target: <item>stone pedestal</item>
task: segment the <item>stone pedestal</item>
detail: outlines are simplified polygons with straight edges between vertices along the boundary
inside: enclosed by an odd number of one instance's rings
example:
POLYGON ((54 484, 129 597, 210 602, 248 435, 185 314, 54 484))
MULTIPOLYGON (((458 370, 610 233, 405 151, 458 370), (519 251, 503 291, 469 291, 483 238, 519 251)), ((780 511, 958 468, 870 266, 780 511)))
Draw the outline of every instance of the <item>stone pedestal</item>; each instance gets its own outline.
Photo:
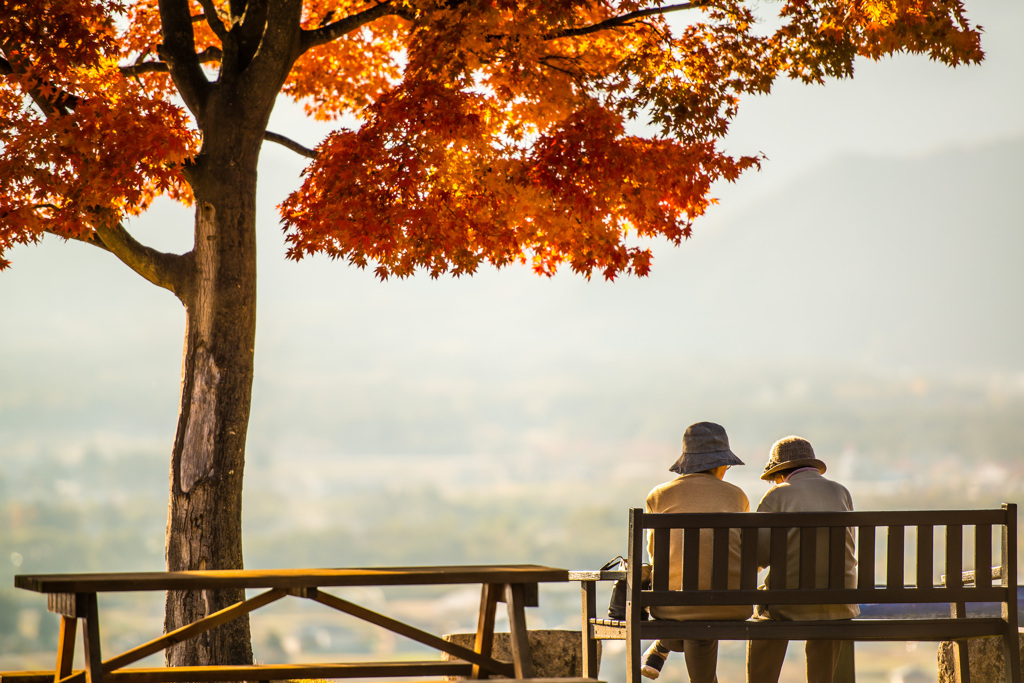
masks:
MULTIPOLYGON (((530 630, 528 634, 532 657, 535 678, 565 678, 582 676, 582 639, 580 631, 558 630, 530 630)), ((492 654, 495 658, 504 661, 512 661, 509 633, 495 633, 492 654)), ((444 640, 472 649, 475 643, 475 633, 458 633, 445 635, 444 640)), ((445 653, 444 660, 451 658, 445 653)), ((598 657, 600 662, 600 647, 598 657)), ((455 680, 453 677, 445 680, 455 680)))
MULTIPOLYGON (((1006 679, 1002 639, 998 637, 968 639, 971 683, 1003 683, 1006 679)), ((961 683, 957 671, 954 642, 941 642, 938 649, 938 683, 961 683)), ((1021 651, 1018 655, 1024 658, 1024 629, 1021 633, 1021 651)))

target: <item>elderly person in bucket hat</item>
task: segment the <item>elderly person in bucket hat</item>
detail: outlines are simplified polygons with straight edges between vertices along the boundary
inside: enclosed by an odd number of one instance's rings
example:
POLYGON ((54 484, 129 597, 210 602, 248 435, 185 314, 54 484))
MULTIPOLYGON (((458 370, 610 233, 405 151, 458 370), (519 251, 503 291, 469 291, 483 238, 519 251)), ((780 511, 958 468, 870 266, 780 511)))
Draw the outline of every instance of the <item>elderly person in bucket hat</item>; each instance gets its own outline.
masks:
MULTIPOLYGON (((852 499, 848 490, 839 483, 825 478, 826 464, 816 457, 813 447, 807 440, 797 436, 787 436, 773 445, 761 479, 773 482, 774 486, 764 495, 757 508, 757 512, 849 511, 853 509, 852 499)), ((778 681, 789 641, 748 640, 747 653, 747 683, 774 683, 778 681)), ((857 605, 789 605, 759 606, 754 613, 756 619, 798 620, 848 619, 860 613, 857 605)), ((809 683, 832 683, 842 641, 808 640, 805 647, 807 679, 809 683)), ((797 530, 790 530, 788 537, 787 585, 796 586, 799 579, 799 538, 797 530)), ((846 536, 845 579, 847 587, 856 587, 856 567, 854 534, 851 527, 846 536)), ((819 585, 826 585, 828 568, 828 540, 820 538, 816 546, 818 557, 816 579, 819 585)), ((758 563, 761 568, 767 565, 770 551, 768 533, 764 530, 759 538, 758 563)))
MULTIPOLYGON (((669 469, 679 476, 654 488, 647 496, 646 511, 653 513, 709 512, 749 512, 749 500, 740 488, 723 480, 728 467, 744 464, 730 449, 726 430, 716 423, 700 422, 688 427, 683 436, 682 454, 669 469)), ((714 640, 660 640, 654 642, 644 654, 642 673, 649 678, 657 678, 670 651, 683 651, 691 683, 717 683, 717 663, 718 643, 714 640)), ((749 606, 656 606, 651 608, 652 616, 659 619, 692 620, 745 620, 752 614, 749 606)), ((682 546, 681 531, 674 530, 670 539, 669 588, 682 588, 682 546)), ((731 546, 729 586, 739 587, 740 547, 738 530, 734 530, 731 546)), ((701 558, 711 558, 712 537, 709 533, 701 538, 701 558)), ((710 566, 700 566, 699 571, 699 586, 710 588, 710 566)), ((649 554, 653 552, 653 536, 649 541, 649 554)))

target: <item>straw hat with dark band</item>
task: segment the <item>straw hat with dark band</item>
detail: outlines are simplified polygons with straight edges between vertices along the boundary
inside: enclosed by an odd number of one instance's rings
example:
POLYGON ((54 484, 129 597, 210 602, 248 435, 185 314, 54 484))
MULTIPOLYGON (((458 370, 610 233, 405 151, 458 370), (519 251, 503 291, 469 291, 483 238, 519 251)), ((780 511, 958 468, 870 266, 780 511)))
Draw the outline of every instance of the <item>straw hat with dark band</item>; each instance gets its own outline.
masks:
POLYGON ((825 474, 826 466, 824 462, 816 458, 813 448, 809 441, 797 436, 788 436, 775 442, 771 450, 770 456, 760 477, 763 480, 770 480, 774 474, 783 470, 794 469, 804 467, 816 467, 820 473, 825 474))

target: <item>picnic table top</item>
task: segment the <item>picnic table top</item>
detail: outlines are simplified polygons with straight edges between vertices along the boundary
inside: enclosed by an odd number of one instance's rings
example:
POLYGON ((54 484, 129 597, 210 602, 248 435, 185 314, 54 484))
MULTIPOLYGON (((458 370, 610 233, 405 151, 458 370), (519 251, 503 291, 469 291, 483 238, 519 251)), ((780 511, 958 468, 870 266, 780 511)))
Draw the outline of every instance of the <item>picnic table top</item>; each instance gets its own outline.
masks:
POLYGON ((295 588, 362 586, 461 584, 489 583, 500 584, 513 583, 564 582, 569 580, 569 570, 531 564, 512 564, 508 565, 472 565, 393 567, 228 570, 204 570, 173 572, 128 572, 15 575, 15 587, 42 593, 80 593, 166 590, 295 588))

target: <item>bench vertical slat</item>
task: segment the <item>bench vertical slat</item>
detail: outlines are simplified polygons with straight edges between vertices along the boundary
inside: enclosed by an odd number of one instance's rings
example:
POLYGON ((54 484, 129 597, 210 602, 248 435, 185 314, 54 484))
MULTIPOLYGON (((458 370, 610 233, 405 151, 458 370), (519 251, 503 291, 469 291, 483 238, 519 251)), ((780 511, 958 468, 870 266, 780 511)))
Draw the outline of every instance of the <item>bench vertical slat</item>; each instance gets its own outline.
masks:
POLYGON ((904 586, 904 540, 905 526, 894 525, 888 527, 887 542, 887 566, 886 587, 891 588, 898 588, 904 586))
POLYGON ((918 525, 916 529, 917 537, 916 542, 917 546, 916 561, 917 559, 916 584, 917 588, 931 588, 934 584, 933 557, 933 538, 934 534, 932 525, 918 525))
POLYGON ((961 525, 949 524, 946 528, 946 552, 945 563, 946 583, 947 587, 958 588, 962 586, 962 567, 963 529, 961 525))
POLYGON ((770 534, 770 570, 768 578, 769 588, 779 589, 787 587, 787 558, 788 528, 772 527, 770 534))
POLYGON ((838 589, 845 587, 846 571, 846 527, 829 527, 829 559, 828 588, 838 589))
POLYGON ((992 527, 988 524, 980 524, 975 526, 975 587, 984 588, 991 587, 992 583, 991 569, 992 563, 992 527))
POLYGON ((683 528, 683 545, 682 560, 683 564, 682 585, 682 590, 698 590, 700 573, 700 542, 701 528, 683 528))
POLYGON ((642 608, 640 593, 641 589, 643 546, 645 536, 644 511, 638 508, 630 509, 629 523, 628 550, 626 624, 627 646, 626 650, 627 670, 627 683, 643 683, 640 672, 641 668, 640 612, 642 608))
POLYGON ((654 541, 654 546, 652 586, 654 590, 669 590, 670 545, 671 541, 671 529, 667 528, 653 529, 654 541))
POLYGON ((873 589, 875 585, 875 543, 876 539, 874 526, 859 526, 857 534, 858 569, 858 589, 873 589))
POLYGON ((714 528, 713 533, 713 547, 711 587, 714 590, 724 590, 728 588, 728 582, 730 574, 730 545, 732 529, 726 528, 714 528))
POLYGON ((752 590, 757 588, 757 577, 758 569, 757 554, 759 538, 759 531, 755 528, 743 528, 741 532, 741 548, 740 557, 741 561, 740 572, 740 590, 752 590))
POLYGON ((1001 545, 1002 585, 1008 589, 1007 600, 1002 605, 1002 617, 1007 623, 1007 632, 1003 639, 1006 679, 1007 683, 1019 683, 1021 679, 1021 659, 1018 655, 1020 649, 1018 626, 1017 579, 1017 505, 1011 503, 1001 506, 1007 514, 1002 528, 1001 545))
POLYGON ((817 545, 818 529, 813 527, 801 527, 800 532, 799 559, 799 580, 798 587, 802 589, 814 589, 816 585, 816 577, 817 545))

